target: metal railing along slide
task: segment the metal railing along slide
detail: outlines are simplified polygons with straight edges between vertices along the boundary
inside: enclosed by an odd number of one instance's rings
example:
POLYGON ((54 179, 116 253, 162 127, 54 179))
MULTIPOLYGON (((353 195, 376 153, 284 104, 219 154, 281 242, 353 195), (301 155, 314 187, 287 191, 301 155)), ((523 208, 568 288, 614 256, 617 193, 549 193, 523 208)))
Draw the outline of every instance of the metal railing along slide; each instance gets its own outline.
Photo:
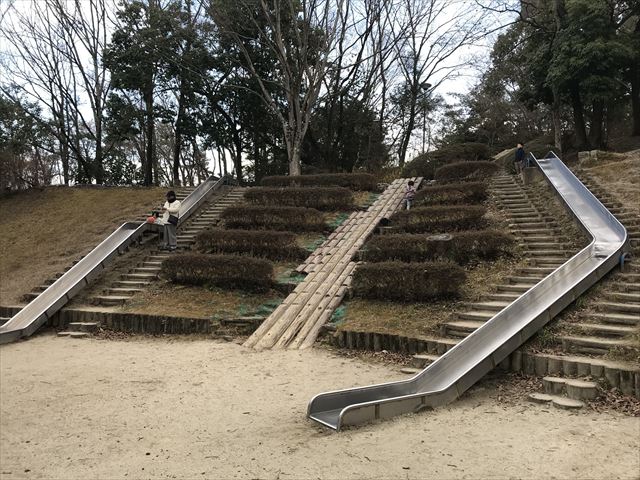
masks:
MULTIPOLYGON (((128 222, 123 224, 51 285, 45 291, 23 308, 0 328, 0 344, 11 342, 20 338, 32 335, 85 286, 95 279, 111 260, 147 231, 155 228, 152 224, 136 222, 128 222)), ((186 221, 211 194, 225 183, 226 177, 219 178, 212 176, 203 182, 192 192, 182 202, 179 214, 179 223, 186 221)))
POLYGON ((551 273, 450 350, 412 378, 406 380, 324 393, 315 396, 308 405, 308 417, 336 431, 347 425, 354 425, 443 405, 460 397, 465 391, 506 358, 529 338, 618 264, 629 247, 625 228, 575 176, 554 153, 550 152, 543 160, 532 158, 568 209, 591 237, 590 244, 551 273))

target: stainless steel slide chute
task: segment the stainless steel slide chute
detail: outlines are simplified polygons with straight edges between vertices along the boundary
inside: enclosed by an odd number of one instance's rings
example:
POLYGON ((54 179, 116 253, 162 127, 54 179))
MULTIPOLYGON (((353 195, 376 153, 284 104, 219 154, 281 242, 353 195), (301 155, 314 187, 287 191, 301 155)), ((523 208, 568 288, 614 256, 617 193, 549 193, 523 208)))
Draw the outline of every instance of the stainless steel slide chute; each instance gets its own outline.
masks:
MULTIPOLYGON (((121 226, 51 285, 41 294, 0 327, 0 344, 11 342, 20 338, 32 335, 69 301, 76 294, 85 286, 97 277, 111 259, 124 250, 133 242, 142 236, 144 232, 154 228, 151 224, 136 222, 127 222, 121 226)), ((214 190, 218 189, 224 184, 226 179, 212 176, 206 180, 187 196, 182 203, 179 215, 181 221, 188 219, 214 190)))
POLYGON ((621 256, 628 249, 627 232, 623 226, 573 174, 556 155, 551 152, 543 159, 533 159, 568 208, 592 239, 590 244, 534 286, 421 372, 406 380, 324 393, 315 396, 308 405, 308 417, 328 427, 337 430, 346 425, 353 425, 442 405, 454 400, 495 367, 547 323, 618 264, 621 256))

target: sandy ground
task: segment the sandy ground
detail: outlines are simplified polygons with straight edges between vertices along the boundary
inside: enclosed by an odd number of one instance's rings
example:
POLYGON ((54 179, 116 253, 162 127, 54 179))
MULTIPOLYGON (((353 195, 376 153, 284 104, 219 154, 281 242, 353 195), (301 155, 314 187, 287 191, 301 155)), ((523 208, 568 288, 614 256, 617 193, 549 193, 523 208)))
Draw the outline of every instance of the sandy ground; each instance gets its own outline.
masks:
POLYGON ((201 339, 166 339, 136 338, 125 341, 59 339, 46 333, 26 341, 0 347, 0 477, 73 479, 98 478, 341 478, 531 478, 593 479, 640 478, 640 419, 611 414, 573 413, 526 403, 507 405, 496 402, 496 390, 482 385, 449 407, 333 434, 305 419, 306 404, 312 395, 324 390, 398 378, 395 367, 340 357, 324 350, 253 352, 235 344, 201 339))

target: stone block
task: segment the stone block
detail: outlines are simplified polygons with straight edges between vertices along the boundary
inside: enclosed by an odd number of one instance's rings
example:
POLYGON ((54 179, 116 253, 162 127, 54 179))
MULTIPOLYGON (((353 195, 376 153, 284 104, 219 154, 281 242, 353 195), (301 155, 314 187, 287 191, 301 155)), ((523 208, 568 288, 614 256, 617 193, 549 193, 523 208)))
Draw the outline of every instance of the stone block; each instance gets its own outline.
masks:
POLYGON ((547 367, 548 365, 548 374, 551 375, 556 375, 562 373, 563 369, 562 360, 558 358, 550 358, 549 357, 547 367))
POLYGON ((517 350, 512 353, 511 357, 511 370, 515 372, 519 372, 522 371, 522 352, 518 350, 517 350))
POLYGON ((613 367, 613 368, 605 366, 604 371, 604 376, 607 381, 611 387, 619 388, 620 384, 620 372, 617 368, 613 367))
POLYGON ((543 356, 535 356, 535 371, 536 375, 541 376, 543 376, 547 374, 547 358, 543 356))
POLYGON ((629 371, 625 370, 620 370, 620 380, 619 387, 623 394, 628 395, 634 395, 635 380, 635 376, 634 372, 629 371))
POLYGON ((603 365, 595 364, 591 364, 590 367, 590 375, 595 378, 603 378, 604 376, 604 367, 603 365))

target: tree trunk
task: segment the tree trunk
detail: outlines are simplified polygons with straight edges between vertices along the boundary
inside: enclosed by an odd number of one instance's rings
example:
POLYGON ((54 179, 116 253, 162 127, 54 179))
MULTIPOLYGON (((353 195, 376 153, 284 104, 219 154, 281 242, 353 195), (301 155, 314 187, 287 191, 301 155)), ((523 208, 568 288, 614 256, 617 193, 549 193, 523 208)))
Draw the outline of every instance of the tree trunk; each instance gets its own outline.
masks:
MULTIPOLYGON (((631 135, 636 136, 640 136, 640 63, 636 62, 632 67, 631 90, 632 118, 632 130, 631 135)), ((640 21, 637 22, 640 26, 640 21)))
POLYGON ((595 148, 603 148, 603 131, 604 109, 604 102, 601 100, 594 100, 593 105, 593 110, 589 135, 590 145, 595 148))
POLYGON ((289 176, 297 176, 301 175, 301 162, 300 164, 301 156, 301 141, 293 141, 291 150, 289 152, 289 176))
POLYGON ((155 126, 153 108, 153 86, 152 79, 143 95, 145 104, 146 114, 146 126, 145 124, 146 136, 145 161, 143 166, 144 172, 144 179, 143 184, 146 186, 152 186, 154 179, 154 148, 155 126))
POLYGON ((183 77, 180 82, 178 105, 178 109, 175 127, 175 140, 173 156, 173 186, 180 186, 180 177, 179 173, 180 169, 180 156, 182 148, 183 125, 185 120, 185 92, 187 85, 185 78, 183 77))
POLYGON ((583 106, 578 86, 574 85, 570 90, 574 122, 574 127, 576 138, 576 146, 578 150, 588 150, 589 148, 583 111, 583 106))
POLYGON ((415 127, 416 105, 417 95, 417 89, 416 92, 412 92, 412 95, 407 128, 403 134, 402 141, 400 146, 399 157, 399 166, 403 167, 405 163, 406 155, 411 136, 413 131, 415 127))

